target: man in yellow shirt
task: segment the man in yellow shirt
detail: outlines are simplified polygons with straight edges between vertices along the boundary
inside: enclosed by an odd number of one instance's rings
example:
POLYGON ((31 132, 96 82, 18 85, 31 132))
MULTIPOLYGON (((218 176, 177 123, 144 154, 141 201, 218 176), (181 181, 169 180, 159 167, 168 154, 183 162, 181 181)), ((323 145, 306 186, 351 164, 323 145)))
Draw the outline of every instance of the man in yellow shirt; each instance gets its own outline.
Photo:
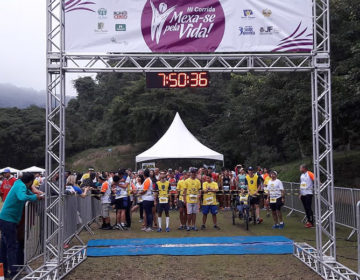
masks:
POLYGON ((162 213, 164 210, 166 217, 166 232, 170 232, 169 223, 169 212, 170 208, 169 203, 169 197, 170 185, 169 181, 166 180, 166 174, 163 170, 160 173, 160 179, 161 180, 156 183, 156 201, 158 213, 158 228, 157 232, 161 232, 162 230, 162 213))
POLYGON ((203 184, 202 190, 203 194, 202 212, 203 214, 203 223, 201 227, 202 230, 206 229, 206 222, 208 213, 211 212, 214 226, 215 229, 220 230, 220 229, 217 225, 217 217, 218 209, 216 197, 216 193, 219 189, 218 184, 212 180, 211 176, 206 176, 205 180, 206 180, 203 184))
POLYGON ((191 170, 191 177, 186 180, 185 181, 184 192, 183 197, 185 202, 186 200, 187 216, 188 225, 186 229, 188 231, 192 230, 197 231, 198 231, 195 224, 196 224, 196 214, 198 213, 199 207, 199 202, 201 186, 201 182, 196 178, 197 169, 193 168, 191 170))
POLYGON ((250 196, 250 207, 253 213, 255 210, 256 221, 257 225, 263 222, 263 219, 260 218, 259 195, 259 191, 261 187, 261 180, 259 176, 254 171, 252 167, 248 167, 248 174, 246 177, 246 184, 248 188, 248 192, 250 196))
POLYGON ((186 228, 186 223, 187 219, 186 212, 186 204, 184 200, 184 194, 185 184, 185 180, 189 178, 189 173, 185 171, 184 170, 183 178, 180 179, 177 185, 177 192, 178 192, 176 196, 177 204, 177 206, 179 210, 180 225, 178 229, 181 230, 187 229, 186 228))

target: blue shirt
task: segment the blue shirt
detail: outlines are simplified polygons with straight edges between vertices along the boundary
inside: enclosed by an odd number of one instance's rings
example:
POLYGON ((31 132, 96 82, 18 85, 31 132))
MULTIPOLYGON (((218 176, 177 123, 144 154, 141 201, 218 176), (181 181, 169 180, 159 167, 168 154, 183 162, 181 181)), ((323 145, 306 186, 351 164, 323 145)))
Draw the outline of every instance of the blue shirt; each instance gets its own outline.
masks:
POLYGON ((72 186, 76 193, 80 195, 84 192, 81 190, 82 189, 77 186, 72 186))
POLYGON ((26 201, 37 201, 37 196, 31 192, 23 182, 22 183, 21 179, 16 180, 7 197, 3 205, 2 209, 0 213, 0 219, 5 221, 14 223, 18 224, 22 218, 22 214, 24 206, 26 201))

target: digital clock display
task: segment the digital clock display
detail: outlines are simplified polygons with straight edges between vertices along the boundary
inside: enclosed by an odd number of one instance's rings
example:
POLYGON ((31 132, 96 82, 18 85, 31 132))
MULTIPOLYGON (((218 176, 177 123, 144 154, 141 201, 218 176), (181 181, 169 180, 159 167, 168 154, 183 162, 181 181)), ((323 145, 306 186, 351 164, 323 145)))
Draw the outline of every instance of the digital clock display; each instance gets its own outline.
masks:
POLYGON ((146 72, 146 83, 148 88, 185 88, 189 87, 194 88, 203 88, 209 86, 209 72, 146 72))

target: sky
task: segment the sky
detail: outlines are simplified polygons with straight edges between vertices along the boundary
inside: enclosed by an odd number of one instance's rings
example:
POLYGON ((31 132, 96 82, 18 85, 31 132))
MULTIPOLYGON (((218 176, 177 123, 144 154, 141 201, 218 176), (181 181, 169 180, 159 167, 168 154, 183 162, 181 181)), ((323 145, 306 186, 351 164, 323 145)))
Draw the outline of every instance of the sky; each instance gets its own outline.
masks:
MULTIPOLYGON (((12 84, 18 87, 31 88, 40 91, 44 91, 46 87, 46 0, 0 0, 0 83, 7 83, 12 84)), ((77 73, 75 76, 67 77, 67 95, 76 95, 75 91, 72 86, 72 82, 70 82, 78 76, 77 73)))

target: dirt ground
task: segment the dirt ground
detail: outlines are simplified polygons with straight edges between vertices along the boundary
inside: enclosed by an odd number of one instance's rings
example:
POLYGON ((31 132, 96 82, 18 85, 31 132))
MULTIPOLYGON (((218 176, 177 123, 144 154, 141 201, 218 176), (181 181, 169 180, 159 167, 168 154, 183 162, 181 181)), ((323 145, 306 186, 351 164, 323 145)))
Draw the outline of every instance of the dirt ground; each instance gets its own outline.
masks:
MULTIPOLYGON (((89 258, 68 275, 65 279, 143 279, 172 279, 176 280, 187 279, 272 279, 321 279, 319 276, 292 255, 221 255, 199 256, 159 256, 155 252, 153 256, 129 256, 89 258)), ((207 220, 208 230, 196 232, 186 232, 177 230, 178 222, 178 212, 172 212, 170 222, 173 230, 169 233, 158 232, 147 233, 140 231, 140 224, 138 220, 138 213, 134 213, 132 230, 126 232, 116 231, 106 231, 98 230, 96 224, 91 225, 96 235, 91 235, 87 232, 81 233, 81 238, 86 242, 91 239, 100 239, 141 238, 172 237, 203 236, 273 235, 283 235, 297 241, 306 241, 311 244, 315 237, 315 229, 304 229, 300 222, 301 217, 294 216, 285 220, 286 226, 284 230, 271 230, 272 219, 267 217, 262 225, 251 225, 250 230, 246 231, 241 221, 237 221, 236 226, 232 225, 230 212, 222 212, 218 215, 220 231, 211 228, 211 219, 207 220)), ((199 219, 197 223, 199 227, 201 223, 199 219)))

